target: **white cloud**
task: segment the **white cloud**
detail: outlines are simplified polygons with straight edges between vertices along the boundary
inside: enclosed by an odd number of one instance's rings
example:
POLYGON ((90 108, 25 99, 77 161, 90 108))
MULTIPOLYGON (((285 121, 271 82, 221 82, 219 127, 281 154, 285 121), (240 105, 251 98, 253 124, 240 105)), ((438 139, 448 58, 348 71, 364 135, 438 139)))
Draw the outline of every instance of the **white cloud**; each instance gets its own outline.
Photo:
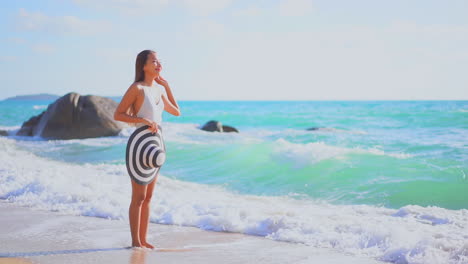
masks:
POLYGON ((310 0, 283 0, 279 3, 278 7, 280 15, 285 16, 303 16, 309 14, 313 9, 312 1, 310 0))
POLYGON ((44 32, 56 34, 65 34, 74 33, 82 35, 91 35, 103 32, 107 32, 111 30, 111 24, 106 21, 98 21, 84 20, 74 16, 48 16, 40 12, 30 12, 20 8, 17 18, 17 26, 19 30, 44 32))

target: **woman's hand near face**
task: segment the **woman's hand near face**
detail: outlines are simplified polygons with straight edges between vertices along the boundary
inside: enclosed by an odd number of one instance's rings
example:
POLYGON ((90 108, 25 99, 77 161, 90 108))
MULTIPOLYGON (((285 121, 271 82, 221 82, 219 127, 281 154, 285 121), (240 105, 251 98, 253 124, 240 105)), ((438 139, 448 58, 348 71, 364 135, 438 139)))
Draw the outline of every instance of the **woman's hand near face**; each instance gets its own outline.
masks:
POLYGON ((156 82, 161 85, 165 87, 169 86, 168 85, 168 82, 160 75, 158 75, 155 79, 156 82))
POLYGON ((180 116, 180 112, 179 107, 174 97, 167 81, 160 75, 158 75, 155 79, 156 82, 161 85, 165 87, 165 89, 167 96, 167 100, 165 95, 163 93, 162 98, 164 102, 164 110, 176 116, 180 116))

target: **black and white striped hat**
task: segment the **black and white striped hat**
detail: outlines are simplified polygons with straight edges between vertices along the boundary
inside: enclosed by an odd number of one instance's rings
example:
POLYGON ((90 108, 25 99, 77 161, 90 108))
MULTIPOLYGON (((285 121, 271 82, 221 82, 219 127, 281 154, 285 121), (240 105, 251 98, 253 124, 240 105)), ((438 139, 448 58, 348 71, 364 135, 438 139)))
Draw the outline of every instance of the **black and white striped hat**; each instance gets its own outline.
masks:
POLYGON ((152 182, 163 164, 164 164, 166 156, 165 151, 166 150, 162 135, 162 129, 160 125, 158 125, 158 130, 155 134, 148 130, 149 126, 145 125, 138 128, 129 137, 126 149, 126 164, 127 170, 131 178, 141 185, 146 185, 152 182))

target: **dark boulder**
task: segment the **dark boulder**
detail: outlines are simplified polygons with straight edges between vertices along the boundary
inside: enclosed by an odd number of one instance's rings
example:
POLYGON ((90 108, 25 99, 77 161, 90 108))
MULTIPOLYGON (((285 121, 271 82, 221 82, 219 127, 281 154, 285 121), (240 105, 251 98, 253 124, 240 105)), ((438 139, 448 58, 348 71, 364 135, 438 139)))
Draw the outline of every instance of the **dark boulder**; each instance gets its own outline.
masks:
POLYGON ((215 131, 219 132, 223 132, 223 130, 221 122, 217 121, 211 120, 201 127, 202 130, 211 132, 215 132, 215 131))
POLYGON ((39 121, 46 111, 45 111, 40 114, 36 116, 31 117, 30 119, 23 123, 22 127, 19 130, 16 134, 16 135, 23 136, 33 136, 33 128, 37 125, 39 121))
POLYGON ((238 132, 236 133, 240 132, 235 128, 230 126, 224 125, 222 125, 223 132, 238 132))
POLYGON ((218 121, 212 120, 211 120, 201 127, 201 130, 212 132, 240 132, 235 128, 230 126, 222 125, 222 123, 218 121))
POLYGON ((126 124, 113 119, 114 112, 118 104, 113 99, 92 95, 82 96, 76 93, 68 93, 48 106, 47 110, 38 115, 31 118, 23 124, 17 135, 30 136, 38 136, 49 139, 78 139, 117 135, 126 124))

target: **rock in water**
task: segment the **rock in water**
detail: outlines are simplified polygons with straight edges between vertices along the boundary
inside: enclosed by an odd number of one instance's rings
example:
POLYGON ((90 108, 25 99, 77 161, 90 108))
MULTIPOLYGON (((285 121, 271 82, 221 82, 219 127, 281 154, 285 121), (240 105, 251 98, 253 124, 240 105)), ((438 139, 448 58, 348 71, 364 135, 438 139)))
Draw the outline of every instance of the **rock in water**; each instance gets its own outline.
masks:
POLYGON ((223 130, 221 122, 212 120, 204 124, 201 129, 207 131, 212 132, 216 131, 219 132, 223 132, 223 130))
POLYGON ((23 123, 21 128, 20 129, 16 134, 16 135, 25 136, 33 136, 33 129, 38 123, 40 119, 44 114, 47 111, 45 111, 40 114, 36 116, 31 117, 30 119, 23 123))
POLYGON ((48 106, 47 110, 37 116, 31 118, 23 124, 17 135, 34 136, 38 136, 49 139, 78 139, 117 135, 121 129, 125 127, 125 123, 120 122, 113 119, 114 112, 118 104, 113 99, 92 95, 82 96, 76 93, 68 93, 48 106))
POLYGON ((230 126, 222 125, 222 123, 218 121, 212 120, 211 120, 201 127, 201 130, 212 132, 240 132, 235 128, 230 126))
POLYGON ((235 128, 230 126, 224 125, 221 127, 223 128, 223 132, 238 132, 236 133, 240 132, 235 128))

